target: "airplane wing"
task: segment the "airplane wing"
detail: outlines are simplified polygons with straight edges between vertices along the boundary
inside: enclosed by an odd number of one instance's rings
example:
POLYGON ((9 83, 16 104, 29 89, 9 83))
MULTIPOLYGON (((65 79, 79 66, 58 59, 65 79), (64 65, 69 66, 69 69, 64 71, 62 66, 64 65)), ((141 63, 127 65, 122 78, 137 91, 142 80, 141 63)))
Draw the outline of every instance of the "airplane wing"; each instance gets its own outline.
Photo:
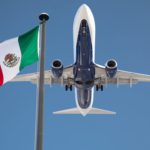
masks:
POLYGON ((105 67, 100 65, 96 65, 95 68, 95 72, 96 70, 95 75, 96 73, 95 78, 95 83, 96 85, 101 84, 101 85, 112 84, 110 83, 115 84, 131 84, 129 85, 135 84, 139 82, 150 82, 150 75, 143 74, 132 72, 125 71, 121 70, 117 70, 116 75, 112 78, 108 78, 106 74, 105 67))
MULTIPOLYGON (((59 78, 54 77, 51 70, 48 70, 44 72, 44 84, 50 84, 48 85, 55 84, 69 85, 73 85, 74 84, 73 77, 73 66, 71 66, 73 65, 69 66, 65 68, 64 68, 62 76, 59 78)), ((39 76, 39 72, 34 73, 26 74, 16 76, 15 78, 10 81, 12 82, 30 82, 34 84, 37 84, 38 82, 39 76)))

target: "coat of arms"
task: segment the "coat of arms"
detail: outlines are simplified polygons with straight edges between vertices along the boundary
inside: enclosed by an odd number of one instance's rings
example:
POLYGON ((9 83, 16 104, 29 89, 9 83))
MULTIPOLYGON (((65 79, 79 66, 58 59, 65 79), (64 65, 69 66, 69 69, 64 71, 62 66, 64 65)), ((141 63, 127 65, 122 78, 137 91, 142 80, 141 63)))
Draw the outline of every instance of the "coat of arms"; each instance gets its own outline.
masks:
POLYGON ((14 54, 12 54, 10 53, 6 55, 4 59, 3 64, 8 67, 12 67, 16 66, 20 58, 18 57, 14 54))

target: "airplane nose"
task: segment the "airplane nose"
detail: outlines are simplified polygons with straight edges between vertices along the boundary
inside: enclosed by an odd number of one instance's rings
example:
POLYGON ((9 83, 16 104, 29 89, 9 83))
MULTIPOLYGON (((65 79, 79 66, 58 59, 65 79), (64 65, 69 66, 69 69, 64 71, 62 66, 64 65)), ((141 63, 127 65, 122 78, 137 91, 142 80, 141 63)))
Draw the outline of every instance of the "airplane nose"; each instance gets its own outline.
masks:
POLYGON ((85 14, 86 12, 87 14, 89 10, 90 12, 90 7, 89 9, 88 5, 84 4, 82 4, 79 9, 80 13, 85 14))
POLYGON ((80 7, 81 9, 86 10, 88 6, 86 4, 82 4, 80 7))
MULTIPOLYGON (((89 27, 90 34, 91 36, 91 40, 92 44, 93 52, 95 52, 95 24, 94 17, 91 10, 88 5, 84 4, 82 4, 77 11, 74 19, 73 28, 73 42, 74 51, 75 53, 77 44, 78 36, 78 35, 81 23, 82 20, 86 20, 89 27)), ((96 54, 93 54, 93 61, 95 58, 94 59, 95 55, 96 54)), ((74 55, 74 60, 76 57, 76 55, 74 55)))

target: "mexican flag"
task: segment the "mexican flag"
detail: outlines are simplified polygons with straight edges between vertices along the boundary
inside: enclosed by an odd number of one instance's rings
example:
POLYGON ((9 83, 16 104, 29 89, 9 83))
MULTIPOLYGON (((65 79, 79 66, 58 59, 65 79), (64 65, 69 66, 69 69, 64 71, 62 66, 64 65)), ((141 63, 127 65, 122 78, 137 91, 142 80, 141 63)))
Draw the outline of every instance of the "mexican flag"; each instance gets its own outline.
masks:
POLYGON ((7 82, 14 78, 23 68, 34 63, 35 62, 39 59, 39 25, 28 32, 18 37, 10 39, 1 43, 0 44, 0 85, 2 85, 7 82))

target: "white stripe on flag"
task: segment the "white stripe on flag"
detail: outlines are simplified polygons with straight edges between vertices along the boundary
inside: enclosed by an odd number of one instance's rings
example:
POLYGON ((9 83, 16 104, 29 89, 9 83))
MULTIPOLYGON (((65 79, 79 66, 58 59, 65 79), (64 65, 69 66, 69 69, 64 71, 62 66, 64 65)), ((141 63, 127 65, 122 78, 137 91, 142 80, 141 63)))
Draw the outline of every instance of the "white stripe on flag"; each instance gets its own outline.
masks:
POLYGON ((2 69, 4 80, 3 84, 12 79, 19 73, 19 70, 21 58, 21 53, 18 41, 18 37, 16 38, 14 38, 6 41, 0 44, 0 64, 2 69), (6 60, 6 56, 8 56, 7 58, 6 60), (13 58, 13 59, 10 58, 14 57, 13 58), (8 55, 9 54, 11 55, 8 55))

